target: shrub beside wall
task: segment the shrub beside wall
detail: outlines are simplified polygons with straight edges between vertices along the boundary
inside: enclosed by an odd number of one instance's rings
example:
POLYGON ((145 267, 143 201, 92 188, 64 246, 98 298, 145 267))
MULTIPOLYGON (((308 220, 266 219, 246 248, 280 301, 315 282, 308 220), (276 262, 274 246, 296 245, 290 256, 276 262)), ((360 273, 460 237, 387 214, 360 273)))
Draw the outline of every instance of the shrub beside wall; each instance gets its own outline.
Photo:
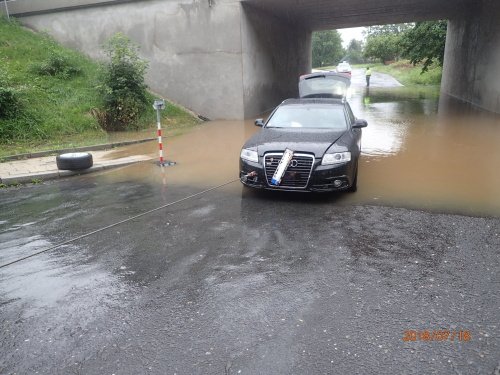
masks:
POLYGON ((108 130, 122 130, 139 127, 139 119, 149 107, 147 89, 144 76, 148 65, 145 61, 139 58, 138 51, 138 46, 134 45, 125 35, 118 33, 113 36, 105 45, 105 49, 110 61, 103 66, 102 75, 102 84, 99 88, 102 97, 103 109, 94 111, 94 115, 103 129, 108 130))

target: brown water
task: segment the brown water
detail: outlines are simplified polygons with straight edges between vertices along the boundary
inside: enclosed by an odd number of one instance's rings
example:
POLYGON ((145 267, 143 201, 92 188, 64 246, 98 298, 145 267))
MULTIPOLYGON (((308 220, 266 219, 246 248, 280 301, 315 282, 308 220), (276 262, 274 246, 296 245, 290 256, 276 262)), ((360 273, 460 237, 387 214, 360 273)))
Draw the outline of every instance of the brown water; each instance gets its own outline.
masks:
MULTIPOLYGON (((341 194, 336 204, 380 204, 475 215, 487 215, 500 216, 500 121, 498 117, 475 114, 461 115, 439 111, 438 99, 435 91, 416 92, 404 88, 372 90, 368 93, 358 88, 350 101, 356 116, 368 120, 369 125, 363 132, 362 146, 363 154, 360 160, 358 192, 354 194, 341 194)), ((127 175, 121 178, 135 177, 169 184, 198 186, 202 189, 220 184, 238 177, 238 160, 242 143, 260 128, 253 126, 253 120, 243 121, 212 121, 199 126, 189 133, 175 138, 165 140, 166 159, 177 161, 177 166, 165 168, 163 173, 153 164, 143 164, 127 169, 127 175)), ((157 144, 153 142, 120 149, 113 157, 140 153, 157 154, 157 144)), ((238 194, 242 189, 241 185, 237 182, 230 186, 230 191, 238 194)))

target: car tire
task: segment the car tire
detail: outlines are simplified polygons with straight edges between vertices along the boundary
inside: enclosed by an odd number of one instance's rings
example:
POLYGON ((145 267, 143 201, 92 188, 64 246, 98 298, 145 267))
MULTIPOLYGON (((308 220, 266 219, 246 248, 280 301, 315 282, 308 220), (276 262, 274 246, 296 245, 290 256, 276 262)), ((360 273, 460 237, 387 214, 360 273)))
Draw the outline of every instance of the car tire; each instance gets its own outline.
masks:
POLYGON ((93 159, 91 153, 80 152, 75 153, 69 153, 61 154, 56 157, 56 162, 58 170, 81 170, 90 168, 93 164, 93 159))
POLYGON ((353 183, 352 184, 347 190, 348 192, 353 193, 357 191, 357 182, 358 172, 358 168, 356 165, 356 171, 354 177, 353 183))

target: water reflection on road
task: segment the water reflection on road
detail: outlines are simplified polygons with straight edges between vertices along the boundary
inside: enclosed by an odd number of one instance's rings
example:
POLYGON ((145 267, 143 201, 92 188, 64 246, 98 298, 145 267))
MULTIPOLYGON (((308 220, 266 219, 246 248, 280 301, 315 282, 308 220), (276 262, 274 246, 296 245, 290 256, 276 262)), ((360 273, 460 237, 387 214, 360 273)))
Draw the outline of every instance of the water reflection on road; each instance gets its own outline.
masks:
POLYGON ((500 164, 500 153, 497 147, 500 140, 500 119, 491 115, 449 113, 445 114, 439 110, 437 93, 428 90, 416 93, 404 88, 400 89, 362 91, 352 102, 355 112, 361 117, 365 117, 370 125, 363 133, 363 155, 359 180, 361 188, 354 199, 364 201, 379 201, 386 204, 473 214, 500 214, 500 175, 497 171, 500 164))
MULTIPOLYGON (((443 114, 439 109, 438 89, 370 88, 355 87, 350 102, 356 115, 367 120, 369 125, 363 132, 362 146, 363 154, 360 161, 359 188, 357 194, 344 194, 335 202, 351 204, 363 204, 370 203, 479 215, 500 215, 500 175, 497 170, 500 163, 500 118, 492 116, 473 114, 443 114)), ((260 128, 253 126, 253 120, 241 121, 213 121, 203 124, 188 134, 165 141, 167 159, 176 160, 178 165, 165 171, 169 184, 184 184, 208 187, 236 178, 238 174, 238 160, 241 144, 260 128)), ((158 179, 158 168, 139 165, 127 170, 127 178, 135 174, 142 179, 158 179)), ((147 145, 138 145, 116 152, 124 155, 147 151, 154 155, 157 147, 154 142, 147 145)), ((238 183, 231 187, 239 192, 242 188, 238 183)), ((120 178, 118 173, 112 178, 120 178)))

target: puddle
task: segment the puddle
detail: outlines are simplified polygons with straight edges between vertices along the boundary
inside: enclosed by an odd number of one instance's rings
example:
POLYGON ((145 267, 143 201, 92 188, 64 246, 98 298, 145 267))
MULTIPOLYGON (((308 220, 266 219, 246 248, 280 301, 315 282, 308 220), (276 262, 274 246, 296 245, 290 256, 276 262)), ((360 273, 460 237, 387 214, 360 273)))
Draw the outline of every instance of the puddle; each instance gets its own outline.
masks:
MULTIPOLYGON (((260 129, 253 124, 253 119, 244 121, 211 121, 195 128, 188 133, 177 137, 163 138, 164 159, 174 161, 178 163, 173 167, 164 167, 164 176, 169 184, 184 185, 194 185, 202 187, 211 187, 238 178, 238 170, 239 156, 243 143, 254 133, 260 129)), ((118 150, 108 156, 112 158, 140 154, 150 155, 156 158, 154 162, 138 164, 127 168, 126 176, 117 175, 109 178, 134 178, 156 181, 159 175, 161 176, 160 168, 154 164, 158 159, 158 143, 156 141, 129 146, 118 150)))
POLYGON ((500 175, 497 170, 500 163, 500 153, 498 146, 500 139, 500 118, 491 115, 475 113, 464 114, 444 113, 440 109, 437 95, 431 91, 413 92, 403 88, 401 89, 363 91, 353 99, 353 109, 358 116, 366 118, 370 126, 364 130, 362 143, 363 155, 360 165, 359 184, 360 188, 355 196, 349 197, 349 201, 372 202, 432 210, 479 215, 500 215, 500 175))
MULTIPOLYGON (((500 121, 498 117, 475 114, 455 114, 449 111, 439 111, 439 97, 436 89, 411 90, 406 87, 370 89, 355 87, 350 102, 356 115, 367 120, 369 125, 363 132, 362 146, 363 154, 360 161, 359 186, 357 194, 345 194, 335 202, 351 204, 367 203, 399 206, 474 215, 500 215, 500 174, 497 169, 500 164, 500 121)), ((178 137, 164 139, 165 158, 177 162, 175 167, 166 168, 163 175, 159 172, 160 168, 151 163, 142 164, 127 168, 126 176, 116 175, 112 178, 135 178, 157 181, 162 175, 162 182, 168 184, 198 186, 202 188, 211 187, 238 178, 238 159, 242 143, 260 129, 253 125, 253 119, 245 121, 212 121, 195 128, 192 132, 178 137)), ((137 154, 158 155, 158 146, 156 142, 131 146, 117 151, 122 156, 137 154)), ((240 183, 234 183, 229 189, 238 194, 241 190, 240 183)))

